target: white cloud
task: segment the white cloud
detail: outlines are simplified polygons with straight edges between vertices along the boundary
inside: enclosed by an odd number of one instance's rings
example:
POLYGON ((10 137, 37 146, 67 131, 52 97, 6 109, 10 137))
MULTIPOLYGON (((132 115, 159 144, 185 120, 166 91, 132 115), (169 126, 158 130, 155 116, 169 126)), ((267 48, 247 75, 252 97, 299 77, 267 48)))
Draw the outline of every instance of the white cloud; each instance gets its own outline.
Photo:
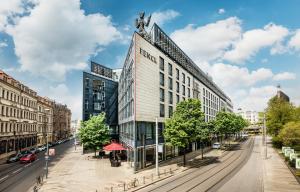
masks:
POLYGON ((285 72, 277 74, 273 77, 273 80, 277 81, 284 80, 292 80, 296 79, 296 74, 288 72, 285 72))
POLYGON ((22 3, 22 0, 1 0, 0 3, 0 31, 3 31, 8 23, 9 23, 9 19, 14 15, 23 13, 24 11, 22 3))
POLYGON ((291 48, 293 48, 298 51, 300 50, 300 29, 298 29, 295 33, 290 40, 288 44, 291 48))
POLYGON ((87 66, 86 62, 91 54, 95 54, 96 50, 109 44, 115 40, 121 38, 120 32, 113 26, 110 16, 105 16, 100 13, 85 15, 84 11, 80 9, 80 0, 66 0, 62 1, 58 0, 40 0, 38 4, 32 9, 30 15, 21 17, 16 25, 7 27, 7 31, 13 38, 15 46, 15 52, 19 59, 22 71, 28 71, 35 75, 45 76, 50 79, 59 81, 64 79, 66 73, 71 70, 83 69, 87 66))
POLYGON ((0 42, 0 48, 7 47, 9 45, 5 42, 0 42))
POLYGON ((50 86, 49 89, 41 91, 43 92, 38 94, 45 95, 59 103, 65 104, 71 109, 72 113, 72 119, 82 119, 82 98, 81 94, 77 93, 75 93, 71 90, 64 84, 59 84, 56 86, 50 86))
POLYGON ((232 93, 234 94, 233 98, 236 102, 235 104, 235 108, 239 108, 240 107, 244 110, 250 110, 263 111, 267 106, 267 104, 268 100, 276 94, 277 88, 274 86, 266 85, 268 86, 256 87, 252 87, 246 91, 247 90, 241 90, 243 91, 243 95, 239 94, 232 93))
POLYGON ((265 58, 261 60, 261 63, 267 63, 269 61, 267 60, 269 59, 265 58))
POLYGON ((248 60, 258 52, 261 48, 268 47, 275 45, 275 47, 271 50, 271 54, 282 53, 284 50, 281 44, 281 43, 284 39, 289 33, 288 29, 282 26, 273 24, 272 23, 267 25, 262 29, 255 29, 247 31, 243 34, 240 40, 234 45, 234 49, 229 51, 225 53, 224 58, 226 60, 235 63, 243 63, 247 60, 248 60))
POLYGON ((256 83, 270 79, 273 77, 273 73, 270 69, 262 68, 253 71, 249 71, 246 67, 240 67, 221 63, 217 63, 206 67, 206 71, 212 76, 214 81, 223 88, 232 90, 236 88, 244 87, 248 87, 256 84, 256 83))
POLYGON ((162 26, 166 23, 170 21, 179 16, 180 16, 180 13, 174 10, 170 10, 172 9, 164 11, 158 12, 154 12, 152 15, 150 23, 150 27, 155 23, 160 26, 162 26))
POLYGON ((186 26, 185 28, 174 31, 171 35, 171 38, 186 52, 195 60, 200 61, 198 62, 213 60, 219 58, 224 54, 225 50, 229 48, 235 41, 239 39, 241 32, 241 21, 236 17, 230 17, 230 18, 212 23, 202 26, 197 27, 191 24, 186 26))
POLYGON ((220 8, 218 11, 219 14, 224 14, 226 12, 224 8, 220 8))

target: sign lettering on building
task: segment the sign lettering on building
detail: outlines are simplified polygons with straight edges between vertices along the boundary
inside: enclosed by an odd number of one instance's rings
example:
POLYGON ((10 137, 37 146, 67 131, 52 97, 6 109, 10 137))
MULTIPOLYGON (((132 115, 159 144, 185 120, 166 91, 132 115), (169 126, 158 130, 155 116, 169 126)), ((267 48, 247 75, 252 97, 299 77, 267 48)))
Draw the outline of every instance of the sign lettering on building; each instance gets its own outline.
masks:
POLYGON ((157 62, 156 63, 156 58, 146 51, 144 49, 140 48, 140 54, 142 55, 156 64, 157 62))

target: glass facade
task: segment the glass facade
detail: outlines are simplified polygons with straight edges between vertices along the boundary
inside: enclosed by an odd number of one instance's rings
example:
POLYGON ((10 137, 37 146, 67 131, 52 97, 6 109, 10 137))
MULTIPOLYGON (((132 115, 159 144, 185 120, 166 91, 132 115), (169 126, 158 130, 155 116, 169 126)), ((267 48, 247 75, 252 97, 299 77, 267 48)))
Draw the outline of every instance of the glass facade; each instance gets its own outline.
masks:
MULTIPOLYGON (((88 120, 91 116, 101 114, 99 113, 105 112, 106 116, 106 123, 110 126, 112 133, 112 137, 117 137, 118 131, 118 82, 111 80, 106 77, 99 75, 93 73, 83 72, 83 105, 82 120, 84 121, 88 120)), ((93 62, 93 66, 99 66, 95 65, 93 62)))

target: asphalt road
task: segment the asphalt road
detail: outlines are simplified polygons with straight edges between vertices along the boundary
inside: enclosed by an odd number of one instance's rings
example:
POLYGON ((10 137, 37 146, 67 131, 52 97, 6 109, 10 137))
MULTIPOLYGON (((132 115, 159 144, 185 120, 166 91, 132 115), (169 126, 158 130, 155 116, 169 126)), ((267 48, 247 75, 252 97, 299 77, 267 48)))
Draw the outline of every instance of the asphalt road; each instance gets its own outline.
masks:
POLYGON ((261 136, 256 136, 255 139, 254 147, 251 155, 249 159, 245 165, 231 178, 227 181, 219 184, 222 185, 218 190, 218 192, 242 192, 240 191, 247 192, 259 192, 263 191, 263 156, 261 152, 262 150, 262 140, 261 136))
MULTIPOLYGON (((21 164, 18 162, 4 165, 0 165, 0 192, 25 192, 36 183, 36 178, 41 175, 45 173, 45 155, 44 157, 45 152, 40 152, 37 156, 37 160, 31 163, 27 164, 21 164)), ((50 157, 49 166, 52 166, 60 160, 63 156, 65 151, 73 146, 73 140, 69 141, 53 147, 56 153, 54 157, 50 157)))
POLYGON ((155 183, 138 191, 148 192, 152 191, 159 192, 182 192, 191 191, 195 192, 208 191, 216 191, 216 188, 218 188, 218 184, 226 180, 227 177, 232 177, 232 175, 236 170, 241 168, 245 164, 249 158, 252 152, 255 139, 251 138, 239 145, 237 145, 231 150, 225 153, 220 157, 205 165, 189 169, 182 173, 169 178, 160 182, 155 183))

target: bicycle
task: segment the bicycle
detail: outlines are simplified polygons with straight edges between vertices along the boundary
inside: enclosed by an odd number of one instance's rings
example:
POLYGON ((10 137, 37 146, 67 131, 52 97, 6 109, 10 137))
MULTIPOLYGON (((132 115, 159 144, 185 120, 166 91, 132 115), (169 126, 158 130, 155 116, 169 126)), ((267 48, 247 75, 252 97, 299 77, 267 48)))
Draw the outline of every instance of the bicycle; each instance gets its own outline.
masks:
POLYGON ((129 190, 130 188, 134 188, 138 186, 139 184, 139 180, 136 178, 134 178, 133 181, 129 182, 128 185, 129 190))

